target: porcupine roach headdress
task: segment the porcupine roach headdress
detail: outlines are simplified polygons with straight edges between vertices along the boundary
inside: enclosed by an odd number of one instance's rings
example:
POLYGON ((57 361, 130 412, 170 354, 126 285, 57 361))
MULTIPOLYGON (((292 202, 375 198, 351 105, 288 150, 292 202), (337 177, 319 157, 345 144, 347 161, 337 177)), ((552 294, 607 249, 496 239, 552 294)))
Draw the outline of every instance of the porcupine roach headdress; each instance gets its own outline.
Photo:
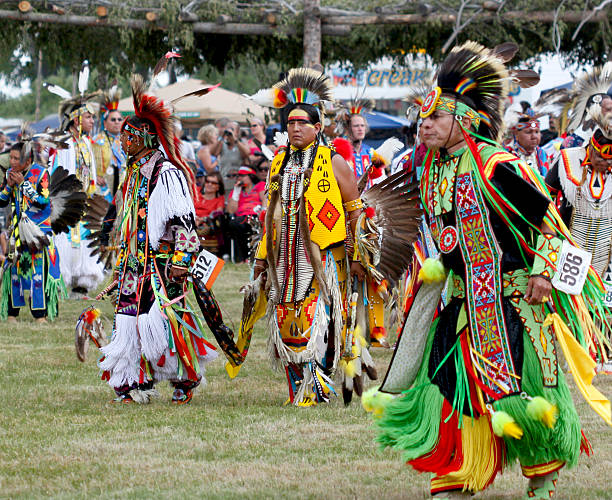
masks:
POLYGON ((437 75, 437 86, 426 98, 421 110, 420 116, 426 118, 436 109, 442 109, 456 115, 469 118, 472 123, 472 130, 481 137, 498 143, 500 137, 504 106, 504 100, 508 94, 509 81, 514 80, 524 88, 535 85, 539 80, 539 75, 532 70, 517 70, 510 73, 505 66, 518 50, 518 45, 509 42, 499 45, 492 50, 474 42, 468 41, 462 45, 454 48, 442 64, 437 75))
POLYGON ((336 114, 337 131, 340 135, 344 135, 349 128, 349 124, 350 120, 353 115, 363 115, 372 111, 375 105, 374 100, 356 96, 346 104, 342 104, 336 114))
POLYGON ((102 124, 102 128, 104 128, 104 121, 108 116, 111 111, 117 111, 118 109, 119 100, 121 99, 121 90, 115 82, 108 91, 103 92, 101 101, 100 106, 100 119, 102 124))
POLYGON ((593 123, 595 129, 589 143, 602 157, 608 159, 612 158, 612 113, 604 114, 599 104, 592 104, 589 108, 587 116, 587 119, 593 123))
POLYGON ((142 137, 147 147, 155 147, 157 143, 162 146, 169 161, 183 172, 189 185, 192 196, 198 196, 197 190, 193 188, 195 181, 193 173, 185 163, 180 154, 180 140, 175 133, 174 119, 170 108, 164 101, 153 95, 146 93, 147 87, 141 75, 134 74, 131 83, 132 88, 133 104, 136 116, 141 119, 147 120, 153 124, 154 130, 144 127, 140 130, 126 123, 123 127, 130 127, 135 130, 135 134, 142 137))
POLYGON ((601 103, 602 99, 607 96, 612 98, 612 62, 609 62, 602 66, 595 68, 590 72, 577 79, 572 88, 570 96, 572 100, 571 108, 569 113, 570 119, 567 129, 571 131, 578 129, 587 116, 588 111, 591 105, 601 103))
POLYGON ((20 161, 23 165, 32 154, 35 161, 41 164, 45 163, 40 156, 42 151, 53 149, 67 149, 68 145, 65 141, 68 139, 69 135, 63 132, 56 131, 36 133, 31 128, 29 123, 23 122, 18 138, 18 142, 22 144, 22 148, 20 154, 20 161))
POLYGON ((313 106, 319 110, 320 116, 323 112, 321 101, 332 101, 332 86, 329 78, 324 74, 316 70, 308 68, 301 67, 291 69, 283 80, 277 83, 271 88, 261 90, 249 97, 258 104, 269 107, 280 108, 291 108, 297 105, 313 106))
POLYGON ((86 93, 89 79, 89 63, 84 60, 78 79, 78 94, 74 96, 64 89, 56 85, 45 83, 44 85, 47 90, 63 99, 59 106, 58 112, 60 119, 60 130, 67 131, 71 123, 76 120, 80 120, 81 115, 87 112, 95 115, 96 107, 93 101, 100 96, 100 92, 86 93))

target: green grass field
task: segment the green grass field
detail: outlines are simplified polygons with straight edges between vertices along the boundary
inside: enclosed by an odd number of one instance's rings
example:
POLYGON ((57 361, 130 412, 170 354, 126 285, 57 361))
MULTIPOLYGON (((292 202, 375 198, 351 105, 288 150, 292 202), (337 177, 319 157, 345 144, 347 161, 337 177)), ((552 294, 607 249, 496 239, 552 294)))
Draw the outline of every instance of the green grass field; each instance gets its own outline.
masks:
MULTIPOLYGON (((198 391, 190 405, 178 408, 170 403, 171 389, 167 383, 159 386, 162 397, 147 406, 109 404, 115 393, 98 376, 97 353, 91 345, 87 363, 79 363, 74 352, 74 327, 77 316, 89 302, 73 300, 62 303, 59 320, 39 328, 32 322, 28 311, 23 311, 17 325, 0 324, 0 498, 11 498, 355 498, 428 498, 428 475, 418 475, 403 464, 398 453, 378 450, 371 420, 356 401, 346 409, 338 398, 329 404, 305 409, 281 406, 287 397, 285 375, 271 370, 265 352, 265 331, 258 324, 248 359, 238 377, 231 381, 225 372, 223 355, 207 371, 208 386, 198 391)), ((561 475, 557 498, 580 499, 612 499, 612 432, 574 392, 582 422, 596 453, 591 457, 583 456, 578 467, 561 475)), ((213 288, 228 320, 237 329, 242 299, 237 290, 249 275, 246 266, 227 265, 213 288)), ((505 472, 488 491, 477 498, 521 499, 526 484, 516 465, 505 472)), ((390 350, 373 352, 382 375, 391 355, 390 350)), ((612 396, 612 377, 599 377, 596 384, 608 397, 612 396)), ((101 304, 108 334, 111 323, 111 304, 108 300, 101 304)))

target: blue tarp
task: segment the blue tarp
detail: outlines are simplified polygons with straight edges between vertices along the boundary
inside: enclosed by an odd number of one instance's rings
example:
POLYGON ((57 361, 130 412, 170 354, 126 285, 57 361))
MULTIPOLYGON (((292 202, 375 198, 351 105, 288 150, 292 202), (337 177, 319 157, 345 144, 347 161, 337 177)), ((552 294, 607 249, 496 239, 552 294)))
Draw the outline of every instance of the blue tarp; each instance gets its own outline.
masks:
MULTIPOLYGON (((39 121, 30 124, 30 128, 32 128, 35 133, 40 133, 45 131, 49 128, 54 129, 58 128, 60 124, 59 118, 57 114, 50 114, 39 121)), ((17 137, 21 130, 21 127, 20 127, 6 134, 11 141, 15 141, 17 137)))
POLYGON ((371 130, 397 129, 405 126, 410 126, 411 122, 407 119, 376 111, 372 111, 374 112, 365 114, 368 123, 371 130))

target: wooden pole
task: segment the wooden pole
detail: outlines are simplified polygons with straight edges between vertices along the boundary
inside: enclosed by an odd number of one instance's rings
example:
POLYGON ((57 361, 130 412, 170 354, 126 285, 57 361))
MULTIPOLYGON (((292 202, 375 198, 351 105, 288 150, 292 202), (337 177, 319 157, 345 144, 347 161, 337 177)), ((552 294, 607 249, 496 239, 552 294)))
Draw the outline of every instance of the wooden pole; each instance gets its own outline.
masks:
MULTIPOLYGON (((330 25, 351 25, 394 24, 418 24, 432 22, 455 23, 456 17, 452 14, 439 14, 433 13, 428 15, 416 14, 380 14, 329 16, 322 17, 322 23, 330 25)), ((506 20, 520 20, 550 23, 555 21, 555 11, 507 11, 500 14, 484 12, 476 17, 475 21, 490 20, 502 23, 506 20)), ((578 23, 582 21, 584 13, 580 11, 567 11, 559 16, 559 20, 570 23, 578 23)), ((607 12, 603 11, 593 17, 589 22, 601 21, 607 17, 607 12)))
POLYGON ((304 0, 303 9, 303 24, 304 22, 303 33, 304 66, 308 67, 312 67, 316 65, 320 65, 321 57, 321 18, 317 9, 320 7, 320 0, 304 0))
MULTIPOLYGON (((66 15, 60 16, 54 14, 33 12, 22 14, 16 11, 0 10, 0 19, 31 22, 89 26, 94 27, 125 27, 138 30, 151 29, 165 30, 164 26, 158 23, 153 24, 142 19, 127 19, 99 18, 95 16, 66 15)), ((228 23, 224 25, 220 25, 214 22, 196 22, 190 24, 192 30, 196 33, 210 33, 234 35, 271 35, 281 33, 288 35, 295 35, 295 30, 290 27, 282 27, 259 23, 255 24, 247 23, 228 23)), ((323 26, 321 30, 322 34, 333 36, 344 36, 350 34, 351 26, 345 25, 341 26, 323 26)))
POLYGON ((35 120, 36 122, 40 120, 40 103, 41 99, 42 77, 42 51, 40 48, 38 52, 37 65, 37 76, 35 82, 35 120))

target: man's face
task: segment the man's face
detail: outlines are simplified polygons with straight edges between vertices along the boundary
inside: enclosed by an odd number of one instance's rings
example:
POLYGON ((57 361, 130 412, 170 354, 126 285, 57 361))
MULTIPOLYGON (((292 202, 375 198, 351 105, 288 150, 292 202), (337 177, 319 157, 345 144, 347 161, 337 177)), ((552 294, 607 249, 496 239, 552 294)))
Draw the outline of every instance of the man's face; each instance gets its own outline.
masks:
POLYGON ((313 124, 305 120, 290 120, 287 125, 287 129, 289 137, 290 144, 297 148, 302 149, 309 145, 310 143, 314 142, 321 128, 321 123, 313 124))
POLYGON ((21 152, 16 150, 11 150, 9 154, 9 164, 10 168, 14 171, 19 172, 23 171, 28 165, 29 161, 27 161, 23 164, 21 164, 21 152))
POLYGON ((595 150, 590 143, 588 147, 589 149, 589 155, 590 161, 594 171, 603 173, 607 171, 612 165, 612 159, 605 159, 595 150))
POLYGON ((94 124, 94 117, 91 113, 86 111, 81 116, 81 127, 82 131, 88 134, 93 130, 94 124))
POLYGON ((117 111, 110 111, 108 115, 104 122, 104 126, 107 131, 112 134, 116 135, 120 133, 121 127, 123 120, 121 113, 117 111))
POLYGON ((139 152, 143 147, 143 140, 139 137, 131 134, 124 129, 121 132, 120 139, 121 145, 123 150, 127 155, 132 156, 139 152))
POLYGON ((515 135, 518 143, 523 148, 530 154, 534 151, 535 147, 539 145, 541 137, 541 133, 539 129, 535 128, 527 127, 527 128, 517 131, 515 135))
POLYGON ((460 142, 463 137, 459 126, 455 124, 456 121, 455 116, 444 111, 436 110, 431 115, 424 119, 420 129, 420 135, 423 142, 428 148, 436 150, 454 145, 460 142))
POLYGON ((604 115, 612 112, 612 98, 608 97, 607 97, 602 100, 600 104, 602 112, 604 115))
POLYGON ((356 141, 360 141, 364 139, 366 134, 366 128, 367 130, 365 118, 358 116, 352 116, 350 122, 350 134, 352 139, 356 141))

